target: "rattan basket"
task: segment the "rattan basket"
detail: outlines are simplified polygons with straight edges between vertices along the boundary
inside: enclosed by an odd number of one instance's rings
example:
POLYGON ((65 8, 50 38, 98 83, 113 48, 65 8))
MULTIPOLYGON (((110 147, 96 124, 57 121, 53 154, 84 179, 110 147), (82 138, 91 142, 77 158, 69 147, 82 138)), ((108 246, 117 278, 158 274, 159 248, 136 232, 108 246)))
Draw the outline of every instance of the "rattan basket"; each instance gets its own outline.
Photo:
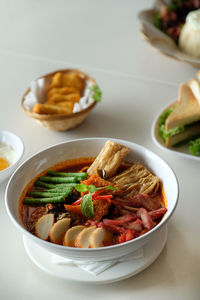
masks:
MULTIPOLYGON (((76 127, 82 123, 91 111, 96 105, 96 102, 94 102, 89 106, 87 108, 75 113, 69 114, 68 115, 64 114, 38 114, 33 112, 33 111, 26 109, 24 103, 26 95, 30 92, 30 88, 29 87, 23 96, 21 103, 21 106, 24 112, 30 117, 36 120, 39 124, 48 128, 51 130, 58 131, 66 131, 76 127)), ((71 72, 77 72, 78 74, 92 85, 96 85, 97 84, 95 80, 87 74, 81 71, 82 70, 72 69, 64 69, 62 70, 57 70, 53 72, 43 75, 36 79, 37 80, 41 78, 50 79, 58 72, 66 73, 71 72)))

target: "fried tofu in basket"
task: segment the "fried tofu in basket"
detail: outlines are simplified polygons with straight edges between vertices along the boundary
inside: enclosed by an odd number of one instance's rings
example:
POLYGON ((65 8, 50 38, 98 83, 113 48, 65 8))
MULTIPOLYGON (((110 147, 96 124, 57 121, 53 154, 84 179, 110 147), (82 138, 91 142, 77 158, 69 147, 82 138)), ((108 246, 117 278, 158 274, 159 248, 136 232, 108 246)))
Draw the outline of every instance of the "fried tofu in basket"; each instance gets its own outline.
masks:
POLYGON ((45 103, 38 103, 33 107, 33 112, 40 114, 69 114, 73 113, 73 107, 75 102, 79 102, 85 88, 85 80, 78 74, 74 72, 64 73, 58 72, 54 74, 51 82, 45 103))
POLYGON ((51 88, 72 87, 73 87, 76 89, 82 94, 85 87, 85 80, 78 74, 74 72, 67 73, 63 73, 59 72, 55 74, 52 79, 51 88))
POLYGON ((53 105, 47 104, 43 104, 37 103, 34 107, 33 112, 40 114, 71 114, 73 110, 73 103, 69 102, 64 105, 66 106, 53 105))
POLYGON ((78 93, 73 93, 66 95, 64 95, 56 93, 52 95, 51 95, 46 102, 48 104, 58 104, 59 106, 59 103, 64 101, 71 102, 69 101, 75 102, 79 102, 80 98, 80 94, 78 93))

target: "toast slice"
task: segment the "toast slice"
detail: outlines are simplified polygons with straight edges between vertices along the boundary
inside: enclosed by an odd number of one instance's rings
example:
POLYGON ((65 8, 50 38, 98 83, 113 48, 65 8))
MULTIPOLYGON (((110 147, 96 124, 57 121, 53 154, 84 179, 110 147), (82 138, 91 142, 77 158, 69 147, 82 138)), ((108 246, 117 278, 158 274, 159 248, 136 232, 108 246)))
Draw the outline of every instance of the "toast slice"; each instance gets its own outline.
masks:
POLYGON ((169 147, 173 146, 183 141, 188 140, 188 139, 193 137, 198 136, 200 135, 200 122, 198 122, 193 125, 187 128, 182 132, 173 136, 170 137, 166 139, 165 144, 168 148, 169 147))
POLYGON ((200 106, 200 82, 199 82, 196 80, 192 78, 189 82, 188 84, 192 91, 196 99, 198 100, 200 106))
POLYGON ((185 84, 181 84, 179 88, 178 98, 177 105, 173 111, 169 116, 166 121, 165 128, 166 126, 166 130, 168 130, 172 128, 185 125, 190 124, 194 122, 200 121, 200 103, 199 101, 194 94, 195 92, 199 98, 200 100, 200 92, 195 82, 191 80, 190 86, 189 85, 185 84), (192 86, 192 90, 191 87, 189 87, 192 86))

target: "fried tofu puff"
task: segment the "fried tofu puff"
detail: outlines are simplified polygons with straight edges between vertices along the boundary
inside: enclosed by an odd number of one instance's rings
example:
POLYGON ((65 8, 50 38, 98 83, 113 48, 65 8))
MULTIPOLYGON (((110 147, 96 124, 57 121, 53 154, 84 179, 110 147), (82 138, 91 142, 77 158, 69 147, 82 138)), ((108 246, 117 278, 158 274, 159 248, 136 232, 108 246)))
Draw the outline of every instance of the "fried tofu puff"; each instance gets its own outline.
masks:
POLYGON ((72 93, 67 95, 63 95, 58 93, 54 93, 56 94, 53 94, 49 97, 48 98, 46 102, 48 104, 58 104, 59 106, 59 103, 64 101, 67 102, 71 101, 74 102, 79 102, 80 98, 80 94, 78 93, 72 93))
POLYGON ((69 87, 73 87, 79 91, 82 96, 83 91, 85 87, 85 81, 81 76, 74 72, 67 73, 63 73, 59 72, 53 76, 50 88, 54 88, 69 87))
POLYGON ((73 111, 73 107, 75 102, 79 102, 80 98, 83 93, 85 86, 85 80, 78 74, 74 72, 66 73, 58 72, 52 77, 52 81, 47 94, 47 98, 44 104, 37 103, 33 108, 33 112, 40 114, 71 114, 73 111))
POLYGON ((40 114, 71 114, 73 110, 73 102, 72 102, 65 103, 65 106, 56 105, 44 104, 37 103, 34 107, 33 112, 40 114))

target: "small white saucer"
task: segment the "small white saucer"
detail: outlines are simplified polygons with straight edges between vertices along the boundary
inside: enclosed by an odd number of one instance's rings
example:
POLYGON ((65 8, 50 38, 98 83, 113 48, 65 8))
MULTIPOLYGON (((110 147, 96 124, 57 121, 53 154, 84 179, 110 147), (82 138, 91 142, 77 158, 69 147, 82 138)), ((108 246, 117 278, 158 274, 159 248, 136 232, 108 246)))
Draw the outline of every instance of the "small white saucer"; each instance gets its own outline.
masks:
POLYGON ((25 236, 23 236, 24 246, 27 253, 30 258, 39 268, 48 273, 56 277, 64 279, 87 283, 102 284, 114 282, 122 280, 130 277, 140 272, 145 269, 151 264, 152 264, 162 251, 165 245, 167 238, 167 226, 163 226, 157 233, 156 232, 150 242, 143 246, 143 257, 129 261, 120 262, 111 267, 100 274, 96 276, 89 273, 72 264, 66 265, 57 265, 50 263, 51 261, 52 254, 47 251, 29 239, 25 236))

